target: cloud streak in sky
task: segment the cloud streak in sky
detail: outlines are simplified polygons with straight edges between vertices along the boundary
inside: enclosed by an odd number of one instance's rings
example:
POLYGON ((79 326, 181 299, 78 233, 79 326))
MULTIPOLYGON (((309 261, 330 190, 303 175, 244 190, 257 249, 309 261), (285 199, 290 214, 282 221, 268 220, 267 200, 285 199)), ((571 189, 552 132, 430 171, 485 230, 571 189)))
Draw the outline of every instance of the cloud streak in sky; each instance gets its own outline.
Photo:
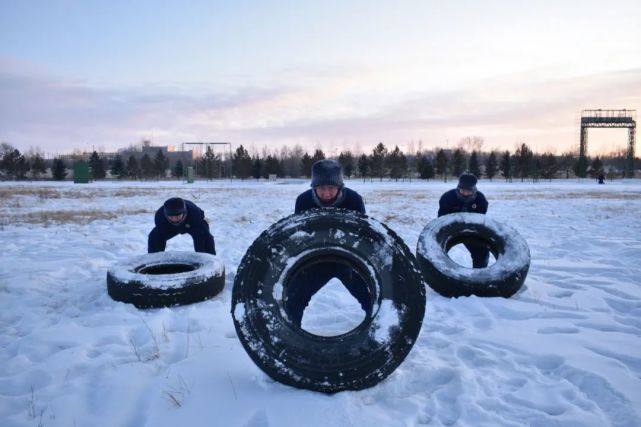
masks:
POLYGON ((48 152, 64 152, 74 148, 104 147, 107 151, 126 146, 143 138, 152 138, 154 143, 175 145, 188 140, 224 140, 239 144, 274 147, 299 143, 310 148, 319 144, 331 144, 347 148, 357 143, 365 149, 380 141, 392 146, 422 140, 426 147, 456 143, 463 136, 476 135, 485 137, 487 147, 511 149, 517 141, 525 141, 539 151, 554 147, 571 148, 575 142, 577 114, 584 108, 629 108, 641 104, 641 73, 639 69, 560 79, 530 79, 528 73, 498 76, 471 81, 456 89, 440 90, 432 88, 400 92, 390 86, 389 76, 368 69, 326 72, 319 77, 291 72, 263 85, 203 85, 198 87, 182 85, 106 86, 56 77, 42 70, 25 70, 4 60, 0 70, 0 138, 25 150, 29 146, 41 146, 48 152))

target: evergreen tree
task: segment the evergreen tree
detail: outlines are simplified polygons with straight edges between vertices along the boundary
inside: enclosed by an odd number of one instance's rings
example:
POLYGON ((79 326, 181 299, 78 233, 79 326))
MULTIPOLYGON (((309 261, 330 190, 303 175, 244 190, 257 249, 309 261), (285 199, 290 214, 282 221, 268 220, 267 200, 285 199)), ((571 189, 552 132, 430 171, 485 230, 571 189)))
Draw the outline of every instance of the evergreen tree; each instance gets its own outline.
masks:
POLYGON ((342 166, 344 175, 348 178, 352 177, 354 164, 353 163, 354 161, 351 151, 347 150, 340 153, 338 160, 342 166))
POLYGON ((548 153, 544 153, 541 158, 541 174, 544 179, 552 180, 556 175, 558 168, 556 157, 554 154, 548 153))
POLYGON ((322 160, 326 158, 324 152, 320 149, 316 149, 312 157, 312 164, 317 161, 320 160, 322 160))
POLYGON ((158 149, 156 154, 154 158, 153 166, 155 175, 161 178, 166 178, 166 170, 168 166, 169 162, 167 157, 163 153, 161 149, 158 149))
POLYGON ((558 170, 565 173, 565 179, 569 179, 570 172, 572 171, 575 163, 574 155, 571 151, 563 154, 557 159, 558 166, 558 170))
POLYGON ((449 160, 446 153, 443 149, 439 149, 436 156, 436 164, 435 171, 437 175, 442 176, 444 182, 448 181, 447 180, 447 168, 449 160))
POLYGON ((218 175, 219 169, 219 164, 220 160, 219 156, 214 153, 212 147, 208 145, 205 152, 202 156, 200 161, 197 164, 197 171, 199 175, 204 177, 208 179, 211 179, 218 175))
POLYGON ((175 165, 172 171, 172 175, 176 178, 182 178, 184 175, 184 167, 182 162, 179 158, 179 160, 177 160, 175 165))
POLYGON ((407 159, 398 146, 395 146, 394 150, 391 151, 386 158, 386 161, 389 172, 390 178, 398 181, 398 179, 403 177, 407 172, 407 159))
POLYGON ((241 144, 236 150, 233 156, 232 165, 234 173, 238 178, 243 179, 249 178, 251 176, 252 160, 247 150, 241 144))
POLYGON ((138 162, 134 156, 130 155, 125 168, 125 173, 127 177, 136 179, 139 177, 140 173, 138 162))
POLYGON ((30 164, 31 162, 31 171, 33 178, 38 179, 42 175, 46 173, 46 167, 44 158, 37 152, 32 158, 30 164))
POLYGON ((261 176, 262 163, 261 159, 257 156, 253 159, 252 163, 251 176, 257 180, 259 180, 261 176))
POLYGON ((62 159, 58 158, 53 159, 52 167, 52 171, 53 179, 56 180, 64 180, 67 175, 67 168, 65 163, 62 159))
POLYGON ((142 157, 140 161, 140 175, 145 179, 151 178, 155 175, 154 165, 152 161, 146 152, 142 157))
POLYGON ((603 173, 603 164, 598 155, 592 162, 591 164, 590 171, 590 176, 593 178, 597 178, 599 174, 603 173))
POLYGON ((452 174, 456 177, 460 176, 465 170, 466 161, 464 152, 460 149, 456 149, 452 156, 452 174))
POLYGON ((367 155, 366 154, 362 154, 359 158, 358 163, 358 168, 360 176, 363 177, 364 182, 368 176, 369 172, 369 160, 367 155))
POLYGON ((478 159, 478 155, 476 151, 472 151, 469 161, 469 171, 474 175, 479 178, 481 178, 481 172, 479 163, 478 159))
POLYGON ((311 177, 311 173, 313 162, 313 160, 311 156, 306 152, 305 152, 302 157, 301 159, 300 172, 303 177, 311 177))
POLYGON ((116 155, 112 163, 110 171, 111 175, 116 177, 121 178, 125 175, 125 168, 124 164, 120 155, 116 155))
POLYGON ((526 178, 530 176, 532 172, 533 160, 533 154, 529 147, 523 142, 520 147, 516 149, 515 156, 516 160, 515 165, 515 171, 517 176, 520 177, 522 182, 526 178))
POLYGON ((385 160, 388 154, 388 150, 381 141, 373 150, 370 156, 369 161, 369 167, 371 172, 371 176, 375 177, 379 177, 379 180, 382 181, 382 179, 385 175, 386 172, 385 167, 385 160))
POLYGON ((418 170, 420 178, 428 180, 434 178, 435 174, 431 159, 430 159, 423 155, 419 158, 418 165, 418 170))
POLYGON ((270 155, 269 154, 265 160, 265 164, 263 176, 264 178, 268 178, 270 174, 271 175, 281 176, 280 165, 278 160, 275 156, 270 155))
POLYGON ((93 180, 105 179, 106 175, 106 170, 104 162, 104 159, 101 158, 95 150, 94 150, 91 156, 90 155, 89 165, 91 169, 91 175, 93 180))
POLYGON ((485 166, 485 176, 491 181, 496 174, 497 172, 497 161, 496 154, 493 150, 486 159, 485 166))
POLYGON ((588 162, 588 158, 584 155, 580 155, 575 165, 575 175, 580 178, 585 178, 587 175, 588 162))
POLYGON ((5 150, 0 163, 0 168, 7 177, 15 179, 22 179, 26 178, 26 174, 29 170, 29 164, 19 150, 12 147, 8 144, 2 146, 5 150))
POLYGON ((512 160, 509 151, 505 151, 502 156, 499 168, 503 177, 506 179, 506 182, 511 182, 512 176, 512 160))
POLYGON ((541 174, 542 165, 541 156, 535 155, 532 156, 531 165, 531 172, 532 178, 534 182, 538 182, 540 178, 541 174))

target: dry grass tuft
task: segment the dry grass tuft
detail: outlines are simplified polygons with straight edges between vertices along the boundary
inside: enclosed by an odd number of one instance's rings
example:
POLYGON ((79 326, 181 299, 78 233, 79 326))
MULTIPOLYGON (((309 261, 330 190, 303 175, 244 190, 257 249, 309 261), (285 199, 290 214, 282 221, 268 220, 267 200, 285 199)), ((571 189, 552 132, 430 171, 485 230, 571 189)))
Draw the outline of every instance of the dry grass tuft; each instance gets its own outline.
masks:
POLYGON ((515 193, 505 192, 496 197, 497 199, 508 200, 522 200, 545 199, 553 200, 560 199, 597 199, 620 200, 637 200, 641 199, 641 192, 599 192, 595 191, 581 192, 561 192, 554 194, 543 192, 527 192, 516 192, 515 193))
POLYGON ((23 196, 33 196, 37 197, 42 200, 49 199, 57 199, 62 197, 61 192, 57 190, 48 188, 39 188, 20 187, 16 188, 0 188, 0 201, 7 201, 12 198, 23 196))
POLYGON ((115 211, 108 211, 93 209, 95 210, 53 211, 49 211, 33 212, 21 215, 10 215, 5 218, 4 225, 20 223, 35 224, 42 224, 46 226, 52 224, 87 224, 94 221, 101 220, 109 220, 128 215, 146 214, 154 211, 147 209, 122 209, 115 211))

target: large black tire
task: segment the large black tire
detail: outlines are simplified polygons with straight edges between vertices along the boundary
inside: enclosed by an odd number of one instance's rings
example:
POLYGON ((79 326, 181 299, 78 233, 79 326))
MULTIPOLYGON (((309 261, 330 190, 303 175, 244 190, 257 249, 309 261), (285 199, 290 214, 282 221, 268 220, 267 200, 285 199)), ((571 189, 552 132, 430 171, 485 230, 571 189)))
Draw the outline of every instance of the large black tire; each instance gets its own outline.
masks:
POLYGON ((414 256, 401 239, 383 224, 358 212, 339 209, 316 209, 285 218, 274 224, 256 239, 246 253, 236 274, 232 296, 232 315, 237 333, 243 346, 253 361, 266 373, 275 380, 295 387, 330 393, 346 390, 358 390, 373 386, 391 374, 406 357, 417 338, 421 327, 425 309, 425 287, 414 256), (342 335, 326 337, 311 334, 292 323, 285 312, 284 297, 287 293, 289 280, 296 271, 319 257, 331 260, 339 259, 359 272, 367 283, 372 300, 372 314, 354 329, 342 335))
POLYGON ((502 296, 507 298, 515 294, 522 286, 528 273, 530 262, 530 254, 528 245, 515 229, 505 224, 500 223, 485 215, 474 213, 457 213, 442 216, 428 223, 421 233, 417 247, 417 257, 425 280, 430 287, 443 296, 453 297, 474 295, 488 297, 502 296), (496 262, 487 268, 472 269, 459 265, 448 256, 448 252, 455 244, 472 242, 485 244, 496 258, 496 262))
POLYGON ((189 304, 206 300, 216 295, 223 289, 225 280, 225 271, 223 263, 215 256, 206 253, 190 252, 159 252, 134 257, 111 268, 107 274, 107 285, 108 293, 114 300, 133 304, 139 308, 155 308, 189 304))

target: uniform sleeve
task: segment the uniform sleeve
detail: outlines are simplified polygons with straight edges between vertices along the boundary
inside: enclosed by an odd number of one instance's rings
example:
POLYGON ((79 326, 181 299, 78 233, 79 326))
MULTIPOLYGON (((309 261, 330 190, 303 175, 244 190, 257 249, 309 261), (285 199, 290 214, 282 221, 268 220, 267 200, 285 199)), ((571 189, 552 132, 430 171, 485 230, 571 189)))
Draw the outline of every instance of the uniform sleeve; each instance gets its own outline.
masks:
POLYGON ((302 211, 301 200, 302 195, 299 195, 296 200, 295 205, 295 212, 293 213, 297 214, 301 212, 302 211))
POLYGON ((366 214, 366 210, 364 204, 364 202, 361 196, 357 194, 357 209, 360 213, 365 214, 366 214))
POLYGON ((449 213, 446 207, 445 196, 443 194, 439 200, 439 204, 438 217, 445 215, 449 213))
POLYGON ((161 209, 157 210, 154 216, 154 223, 156 227, 162 227, 163 223, 163 219, 164 219, 161 214, 161 209))
POLYGON ((479 201, 480 207, 480 212, 484 214, 488 213, 487 212, 489 203, 483 194, 481 194, 481 200, 479 201))

